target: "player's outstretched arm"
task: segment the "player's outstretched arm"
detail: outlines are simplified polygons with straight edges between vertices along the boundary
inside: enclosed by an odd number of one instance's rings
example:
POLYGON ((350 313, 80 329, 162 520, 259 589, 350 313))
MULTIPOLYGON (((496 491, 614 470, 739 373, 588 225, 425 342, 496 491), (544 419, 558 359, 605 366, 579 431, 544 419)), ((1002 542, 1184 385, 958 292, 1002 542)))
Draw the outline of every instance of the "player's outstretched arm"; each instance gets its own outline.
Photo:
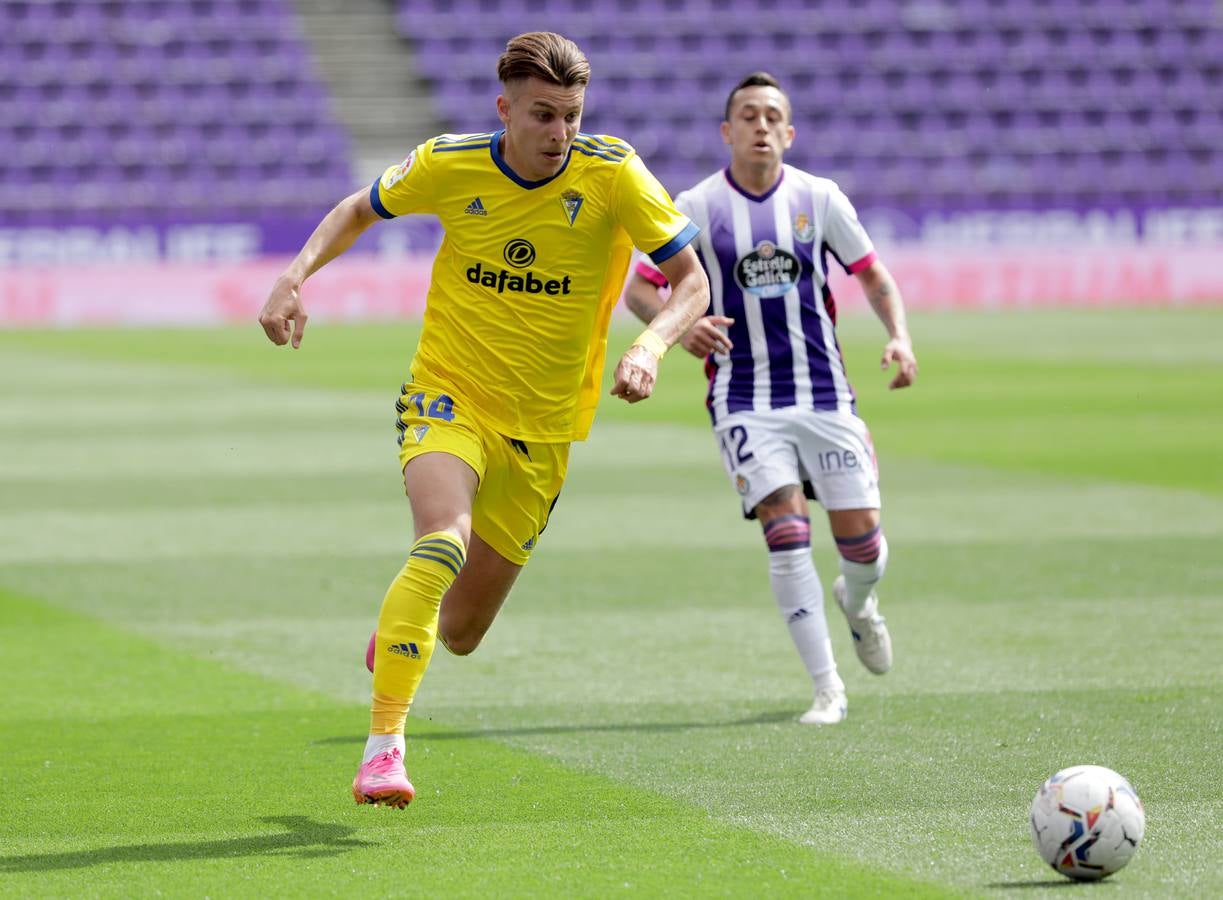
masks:
POLYGON ((324 265, 347 250, 366 229, 380 218, 371 205, 368 189, 362 189, 341 201, 320 223, 297 256, 276 282, 259 316, 259 321, 270 341, 278 345, 290 343, 293 348, 299 348, 308 317, 301 300, 301 288, 305 280, 324 265))
MULTIPOLYGON (((700 318, 680 339, 681 346, 695 357, 702 359, 715 350, 727 353, 732 349, 733 344, 723 330, 733 324, 734 320, 724 316, 708 315, 700 318)), ((660 287, 637 271, 631 275, 624 297, 626 306, 643 322, 648 324, 655 318, 666 302, 662 297, 660 287)))
POLYGON ((889 334, 889 340, 884 349, 881 361, 881 369, 887 371, 894 361, 899 368, 889 385, 889 389, 903 388, 913 384, 917 376, 918 366, 907 327, 906 315, 899 289, 887 268, 880 261, 876 260, 856 275, 870 304, 889 334))
POLYGON ((659 361, 666 351, 680 340, 709 306, 709 289, 708 280, 691 245, 686 247, 658 265, 673 289, 670 298, 657 309, 647 328, 622 357, 615 371, 615 381, 611 394, 632 403, 645 399, 652 394, 657 378, 659 361))
POLYGON ((710 292, 708 279, 693 248, 690 244, 663 262, 659 263, 658 267, 671 286, 671 296, 649 323, 649 329, 662 338, 668 347, 673 346, 695 323, 708 309, 710 302, 710 292))

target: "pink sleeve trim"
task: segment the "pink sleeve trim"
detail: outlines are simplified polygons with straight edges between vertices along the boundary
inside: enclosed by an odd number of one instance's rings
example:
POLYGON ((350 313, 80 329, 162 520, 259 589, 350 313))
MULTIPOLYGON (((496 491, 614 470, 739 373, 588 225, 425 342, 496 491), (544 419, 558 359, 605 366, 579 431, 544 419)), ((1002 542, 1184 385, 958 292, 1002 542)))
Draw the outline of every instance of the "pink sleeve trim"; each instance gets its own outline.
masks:
POLYGON ((877 260, 877 253, 873 250, 859 260, 851 264, 847 267, 847 271, 851 274, 855 274, 867 268, 877 260))
POLYGON ((643 261, 638 261, 636 268, 636 273, 648 280, 657 287, 663 287, 667 286, 668 282, 661 272, 643 261))

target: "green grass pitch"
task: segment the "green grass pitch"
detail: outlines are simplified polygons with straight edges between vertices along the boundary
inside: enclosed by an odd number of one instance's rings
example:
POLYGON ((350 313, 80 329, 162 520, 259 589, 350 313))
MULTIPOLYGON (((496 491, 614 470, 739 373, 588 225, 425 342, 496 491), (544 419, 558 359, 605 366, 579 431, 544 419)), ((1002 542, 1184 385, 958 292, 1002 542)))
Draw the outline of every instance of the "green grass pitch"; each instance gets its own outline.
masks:
MULTIPOLYGON (((607 398, 591 441, 574 449, 570 478, 542 545, 483 647, 469 659, 437 654, 409 723, 409 769, 420 795, 406 812, 353 805, 347 789, 366 733, 369 680, 362 653, 383 592, 411 539, 397 471, 391 408, 416 335, 409 325, 342 327, 314 321, 299 352, 267 346, 259 330, 6 332, 0 341, 0 896, 943 897, 1221 897, 1223 889, 1223 340, 1223 309, 917 315, 912 324, 923 372, 915 390, 888 394, 877 365, 882 330, 866 315, 843 323, 846 359, 880 455, 891 565, 882 594, 898 657, 889 676, 872 677, 858 665, 838 611, 829 618, 851 705, 846 723, 821 730, 792 723, 811 697, 771 598, 759 529, 740 520, 705 422, 699 364, 677 352, 666 360, 658 397, 633 408, 607 398), (1130 866, 1097 888, 1070 886, 1038 860, 1027 835, 1027 805, 1045 776, 1077 762, 1109 765, 1131 778, 1147 807, 1147 836, 1130 866)), ((826 588, 837 568, 822 526, 814 554, 826 588)), ((612 359, 634 331, 614 330, 612 359)))

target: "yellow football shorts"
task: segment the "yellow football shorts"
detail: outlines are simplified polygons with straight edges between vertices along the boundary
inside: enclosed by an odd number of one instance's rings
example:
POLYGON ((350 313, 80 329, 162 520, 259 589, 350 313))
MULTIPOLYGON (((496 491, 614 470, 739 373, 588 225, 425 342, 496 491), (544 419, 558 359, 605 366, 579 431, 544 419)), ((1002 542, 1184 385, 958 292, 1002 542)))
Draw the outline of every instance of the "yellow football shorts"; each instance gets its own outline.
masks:
POLYGON ((526 564, 556 502, 567 471, 570 443, 524 443, 482 426, 478 412, 445 387, 415 381, 404 384, 397 404, 400 470, 413 458, 431 452, 445 452, 465 461, 477 474, 480 481, 472 511, 472 530, 504 558, 518 565, 526 564))

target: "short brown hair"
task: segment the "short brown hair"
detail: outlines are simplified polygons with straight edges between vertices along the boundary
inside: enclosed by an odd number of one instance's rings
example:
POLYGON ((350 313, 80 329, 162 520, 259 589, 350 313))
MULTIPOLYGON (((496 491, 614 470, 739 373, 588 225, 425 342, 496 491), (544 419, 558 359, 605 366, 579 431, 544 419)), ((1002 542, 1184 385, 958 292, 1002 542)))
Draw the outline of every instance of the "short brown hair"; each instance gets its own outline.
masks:
POLYGON ((499 79, 503 84, 532 77, 563 87, 585 86, 589 83, 590 67, 586 56, 574 42, 554 32, 530 32, 516 36, 507 42, 506 49, 499 58, 497 70, 499 79))
POLYGON ((777 89, 786 99, 788 107, 790 103, 789 98, 775 77, 765 71, 756 71, 746 76, 732 89, 727 98, 724 116, 726 121, 729 121, 733 102, 736 93, 743 89, 751 87, 772 87, 777 89))

